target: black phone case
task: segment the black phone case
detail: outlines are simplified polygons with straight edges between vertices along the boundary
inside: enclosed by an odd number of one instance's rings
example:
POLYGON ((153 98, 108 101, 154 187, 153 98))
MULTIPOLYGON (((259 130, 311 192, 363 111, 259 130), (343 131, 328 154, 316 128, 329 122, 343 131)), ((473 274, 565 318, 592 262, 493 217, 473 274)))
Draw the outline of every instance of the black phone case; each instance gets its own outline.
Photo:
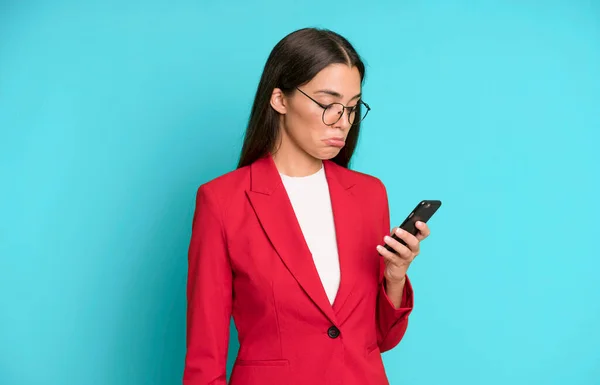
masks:
MULTIPOLYGON (((418 230, 415 226, 416 221, 420 221, 426 223, 441 206, 441 201, 437 200, 423 200, 416 206, 399 227, 413 235, 418 235, 418 230)), ((406 246, 406 243, 394 233, 391 237, 406 246)), ((384 246, 388 251, 395 252, 389 245, 385 244, 384 246)))

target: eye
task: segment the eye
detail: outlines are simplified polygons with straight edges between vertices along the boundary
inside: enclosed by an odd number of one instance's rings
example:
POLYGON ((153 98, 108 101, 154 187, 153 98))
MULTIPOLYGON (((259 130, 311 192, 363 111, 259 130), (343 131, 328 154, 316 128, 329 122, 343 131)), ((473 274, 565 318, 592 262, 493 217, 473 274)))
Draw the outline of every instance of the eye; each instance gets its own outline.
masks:
POLYGON ((334 99, 332 98, 321 98, 316 100, 324 106, 327 106, 332 104, 336 101, 331 99, 334 99))

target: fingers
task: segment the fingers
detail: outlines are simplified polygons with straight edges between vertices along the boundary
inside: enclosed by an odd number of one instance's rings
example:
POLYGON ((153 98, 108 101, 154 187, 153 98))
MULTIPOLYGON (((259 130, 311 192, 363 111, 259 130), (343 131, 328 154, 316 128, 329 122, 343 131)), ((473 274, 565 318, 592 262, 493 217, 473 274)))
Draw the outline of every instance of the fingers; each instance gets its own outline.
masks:
POLYGON ((398 241, 389 236, 384 236, 384 243, 389 247, 382 247, 388 253, 395 256, 395 257, 399 257, 403 259, 408 260, 412 259, 413 253, 409 247, 402 244, 398 241))
POLYGON ((420 253, 420 241, 426 238, 430 235, 430 230, 426 223, 420 221, 416 221, 415 226, 419 231, 416 236, 400 228, 396 227, 393 228, 391 234, 398 238, 400 240, 397 240, 389 236, 384 237, 384 241, 385 247, 381 246, 377 246, 377 249, 382 256, 386 259, 392 261, 396 258, 400 257, 401 259, 410 261, 420 253))
MULTIPOLYGON (((408 257, 402 256, 399 251, 398 254, 390 251, 384 247, 378 244, 377 249, 380 254, 387 262, 395 265, 399 265, 401 263, 406 263, 405 260, 411 256, 409 255, 408 257)), ((405 255, 411 251, 409 249, 397 242, 390 237, 386 237, 397 243, 400 247, 406 250, 401 252, 405 255)))
POLYGON ((422 240, 426 238, 430 235, 430 230, 426 223, 419 221, 418 220, 415 224, 416 228, 420 231, 419 232, 416 237, 420 240, 422 240))
MULTIPOLYGON (((408 247, 410 252, 417 254, 419 253, 420 243, 419 239, 415 236, 402 229, 396 229, 395 234, 406 243, 406 247, 408 247)), ((396 241, 392 239, 392 241, 396 242, 396 241)), ((390 246, 393 247, 392 243, 390 246)))

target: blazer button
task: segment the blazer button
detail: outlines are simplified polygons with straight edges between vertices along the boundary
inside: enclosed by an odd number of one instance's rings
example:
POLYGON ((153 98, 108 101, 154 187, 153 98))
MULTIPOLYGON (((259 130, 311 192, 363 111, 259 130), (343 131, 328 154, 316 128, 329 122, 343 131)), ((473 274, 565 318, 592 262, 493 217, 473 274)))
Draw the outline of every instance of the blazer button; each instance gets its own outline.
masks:
POLYGON ((334 326, 331 326, 328 330, 328 336, 333 339, 337 338, 340 334, 340 332, 338 328, 334 326))

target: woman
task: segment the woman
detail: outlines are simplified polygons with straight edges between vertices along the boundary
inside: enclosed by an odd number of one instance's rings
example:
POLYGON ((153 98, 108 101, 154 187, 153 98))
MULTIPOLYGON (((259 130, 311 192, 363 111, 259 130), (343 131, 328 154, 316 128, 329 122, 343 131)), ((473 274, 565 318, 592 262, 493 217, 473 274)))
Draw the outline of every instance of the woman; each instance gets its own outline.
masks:
POLYGON ((420 222, 418 237, 399 232, 407 247, 386 236, 390 232, 388 204, 385 187, 377 178, 347 169, 358 139, 360 123, 370 109, 360 96, 365 67, 351 44, 338 34, 326 30, 304 29, 290 34, 275 46, 267 61, 254 101, 238 168, 201 186, 198 190, 189 251, 187 351, 183 381, 185 385, 226 385, 226 366, 230 319, 233 315, 241 346, 229 380, 232 385, 303 384, 383 385, 388 383, 380 353, 396 346, 403 337, 413 305, 413 292, 405 271, 419 251, 419 242, 430 234, 427 226, 420 222), (384 241, 397 252, 393 254, 381 247, 384 241))

